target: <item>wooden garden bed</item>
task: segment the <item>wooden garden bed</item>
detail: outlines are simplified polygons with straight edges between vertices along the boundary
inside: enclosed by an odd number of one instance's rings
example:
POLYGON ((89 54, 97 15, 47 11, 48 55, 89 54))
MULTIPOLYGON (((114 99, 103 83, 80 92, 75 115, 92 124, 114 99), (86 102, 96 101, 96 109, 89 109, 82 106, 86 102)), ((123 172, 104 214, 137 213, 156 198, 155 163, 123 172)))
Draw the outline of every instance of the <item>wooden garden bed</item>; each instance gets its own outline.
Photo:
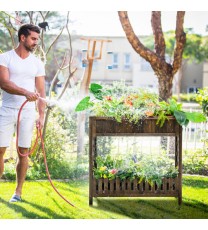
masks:
POLYGON ((100 117, 90 117, 89 126, 90 126, 89 133, 89 204, 92 205, 93 203, 93 197, 145 197, 151 196, 155 197, 160 196, 164 196, 177 197, 179 205, 181 204, 182 200, 182 127, 179 125, 174 117, 170 117, 164 124, 161 128, 157 124, 157 117, 151 117, 139 122, 138 124, 132 124, 127 121, 119 122, 112 118, 100 117), (175 139, 175 166, 178 167, 179 173, 176 178, 164 178, 160 187, 155 182, 152 187, 148 182, 143 181, 139 183, 137 178, 131 181, 126 179, 125 180, 121 180, 118 178, 112 180, 106 179, 95 179, 93 172, 93 168, 96 167, 97 145, 97 136, 173 136, 175 139))
POLYGON ((129 196, 133 197, 142 196, 172 196, 177 197, 178 195, 178 177, 176 178, 165 178, 162 180, 162 184, 158 186, 155 182, 152 186, 148 182, 142 181, 140 183, 138 179, 131 180, 127 179, 122 180, 118 178, 112 180, 106 179, 93 179, 93 196, 95 197, 110 196, 108 197, 129 196))

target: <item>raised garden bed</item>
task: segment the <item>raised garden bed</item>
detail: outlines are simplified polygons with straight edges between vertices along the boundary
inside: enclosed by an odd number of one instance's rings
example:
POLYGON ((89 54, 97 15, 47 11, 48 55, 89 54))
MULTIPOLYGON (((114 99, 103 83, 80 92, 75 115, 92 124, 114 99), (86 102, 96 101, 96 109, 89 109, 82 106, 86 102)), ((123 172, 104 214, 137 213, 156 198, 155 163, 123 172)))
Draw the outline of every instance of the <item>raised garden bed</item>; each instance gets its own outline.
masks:
POLYGON ((178 198, 179 206, 182 201, 182 127, 178 123, 174 117, 170 116, 165 122, 161 128, 157 123, 157 117, 150 117, 140 121, 136 124, 125 121, 119 122, 112 118, 104 117, 90 117, 89 126, 90 126, 89 133, 89 139, 90 137, 89 146, 90 149, 89 154, 89 204, 93 205, 93 197, 146 197, 155 197, 159 196, 170 197, 174 197, 178 198), (97 136, 170 136, 174 137, 175 143, 175 165, 178 169, 178 175, 174 178, 164 178, 161 185, 154 183, 151 186, 146 180, 132 179, 134 180, 126 179, 122 180, 118 178, 112 179, 102 178, 96 179, 94 173, 93 169, 97 167, 96 163, 97 151, 97 136))

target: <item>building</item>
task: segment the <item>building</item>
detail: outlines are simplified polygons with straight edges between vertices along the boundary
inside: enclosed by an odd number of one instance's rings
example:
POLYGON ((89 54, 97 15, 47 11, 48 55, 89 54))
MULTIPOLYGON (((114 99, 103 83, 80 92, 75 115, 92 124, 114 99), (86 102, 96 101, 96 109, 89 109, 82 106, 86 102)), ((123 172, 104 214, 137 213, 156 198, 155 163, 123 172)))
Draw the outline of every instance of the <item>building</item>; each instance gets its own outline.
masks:
MULTIPOLYGON (((99 60, 95 60, 93 64, 93 69, 91 77, 91 82, 104 82, 109 84, 114 81, 118 81, 123 80, 129 85, 136 87, 148 88, 157 91, 158 89, 158 82, 157 77, 154 73, 149 63, 147 62, 136 53, 128 41, 126 37, 91 37, 91 39, 99 39, 110 40, 113 42, 104 42, 102 50, 102 58, 99 60)), ((181 93, 191 93, 196 92, 198 88, 208 86, 208 63, 194 64, 196 63, 187 63, 183 71, 183 77, 181 81, 181 93)), ((77 38, 73 39, 72 43, 74 59, 74 64, 78 69, 76 73, 76 80, 81 79, 85 69, 82 65, 82 60, 86 54, 87 46, 88 46, 87 41, 82 41, 78 35, 77 38)), ((101 47, 99 42, 96 42, 95 57, 99 56, 101 47)), ((173 85, 173 93, 176 93, 176 84, 178 77, 177 73, 174 78, 173 85)), ((92 46, 89 47, 92 49, 92 46)))

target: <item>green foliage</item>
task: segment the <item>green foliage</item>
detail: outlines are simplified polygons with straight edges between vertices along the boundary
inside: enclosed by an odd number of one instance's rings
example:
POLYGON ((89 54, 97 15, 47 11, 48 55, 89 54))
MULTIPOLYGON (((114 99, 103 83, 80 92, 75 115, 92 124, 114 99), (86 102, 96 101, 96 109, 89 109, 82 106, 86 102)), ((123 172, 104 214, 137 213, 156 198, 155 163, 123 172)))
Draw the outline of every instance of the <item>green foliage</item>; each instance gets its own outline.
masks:
POLYGON ((203 112, 207 117, 208 115, 208 87, 204 87, 203 89, 198 89, 198 94, 197 92, 196 100, 202 107, 203 112))
MULTIPOLYGON (((186 42, 183 53, 183 58, 184 60, 188 60, 190 62, 195 62, 199 63, 208 59, 208 53, 207 46, 208 48, 207 42, 208 42, 207 38, 202 36, 198 34, 194 34, 192 30, 187 30, 186 28, 186 42)), ((173 57, 174 53, 175 43, 175 31, 169 31, 164 34, 165 38, 166 48, 166 53, 169 57, 173 57)))
POLYGON ((96 166, 94 169, 94 175, 96 179, 102 178, 106 178, 111 179, 120 178, 121 180, 126 179, 133 179, 137 178, 141 181, 144 180, 148 182, 152 185, 155 181, 160 186, 163 178, 175 178, 178 174, 178 170, 179 169, 175 168, 174 161, 168 157, 164 154, 148 154, 144 155, 133 156, 132 158, 126 157, 127 158, 121 157, 112 157, 111 155, 103 156, 97 156, 96 161, 96 166))
MULTIPOLYGON (((68 134, 71 130, 65 129, 60 125, 66 125, 60 120, 63 120, 63 115, 57 112, 58 113, 53 113, 49 120, 45 137, 44 142, 45 140, 45 149, 47 156, 47 162, 51 177, 59 179, 71 178, 76 175, 81 176, 78 174, 86 173, 86 166, 84 171, 83 168, 77 166, 76 158, 73 156, 70 157, 69 153, 70 144, 69 146, 70 141, 70 137, 68 134), (80 172, 78 172, 79 170, 80 168, 80 172)), ((31 169, 31 173, 34 177, 39 176, 39 178, 47 178, 46 174, 43 156, 41 152, 37 152, 31 157, 33 164, 31 169), (36 157, 37 153, 41 155, 38 160, 36 157)), ((27 176, 30 177, 30 171, 27 176)))
POLYGON ((109 86, 107 90, 100 85, 96 84, 90 84, 90 91, 93 97, 93 99, 89 96, 86 97, 79 102, 75 110, 77 112, 82 111, 88 109, 96 116, 113 117, 120 123, 124 118, 130 122, 137 123, 138 121, 147 117, 156 116, 158 117, 157 124, 163 126, 164 123, 168 116, 175 116, 177 122, 181 125, 188 125, 189 121, 198 122, 203 122, 207 120, 204 115, 198 112, 188 112, 182 111, 182 104, 177 103, 172 97, 168 102, 163 101, 159 101, 158 95, 150 92, 146 90, 140 89, 131 90, 130 92, 126 91, 121 91, 116 94, 109 86), (96 100, 96 98, 100 100, 96 100))
POLYGON ((93 104, 94 103, 90 102, 90 97, 88 96, 84 98, 80 101, 80 102, 75 109, 75 111, 80 111, 85 110, 93 106, 93 104))
POLYGON ((196 102, 196 100, 197 94, 195 93, 189 93, 187 94, 179 94, 179 98, 178 99, 178 95, 174 95, 171 97, 177 101, 178 100, 179 100, 183 102, 196 102))
POLYGON ((183 158, 183 173, 192 174, 208 175, 208 154, 202 149, 196 149, 198 150, 194 150, 184 151, 183 158))

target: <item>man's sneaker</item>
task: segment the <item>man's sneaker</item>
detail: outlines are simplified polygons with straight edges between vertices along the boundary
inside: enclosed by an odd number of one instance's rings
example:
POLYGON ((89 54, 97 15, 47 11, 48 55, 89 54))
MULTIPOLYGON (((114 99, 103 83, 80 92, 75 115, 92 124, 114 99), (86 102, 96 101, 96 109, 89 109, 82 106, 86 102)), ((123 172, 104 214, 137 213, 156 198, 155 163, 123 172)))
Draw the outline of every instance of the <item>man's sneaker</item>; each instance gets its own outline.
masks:
POLYGON ((10 200, 9 202, 17 202, 21 201, 21 197, 15 194, 14 194, 10 200))

